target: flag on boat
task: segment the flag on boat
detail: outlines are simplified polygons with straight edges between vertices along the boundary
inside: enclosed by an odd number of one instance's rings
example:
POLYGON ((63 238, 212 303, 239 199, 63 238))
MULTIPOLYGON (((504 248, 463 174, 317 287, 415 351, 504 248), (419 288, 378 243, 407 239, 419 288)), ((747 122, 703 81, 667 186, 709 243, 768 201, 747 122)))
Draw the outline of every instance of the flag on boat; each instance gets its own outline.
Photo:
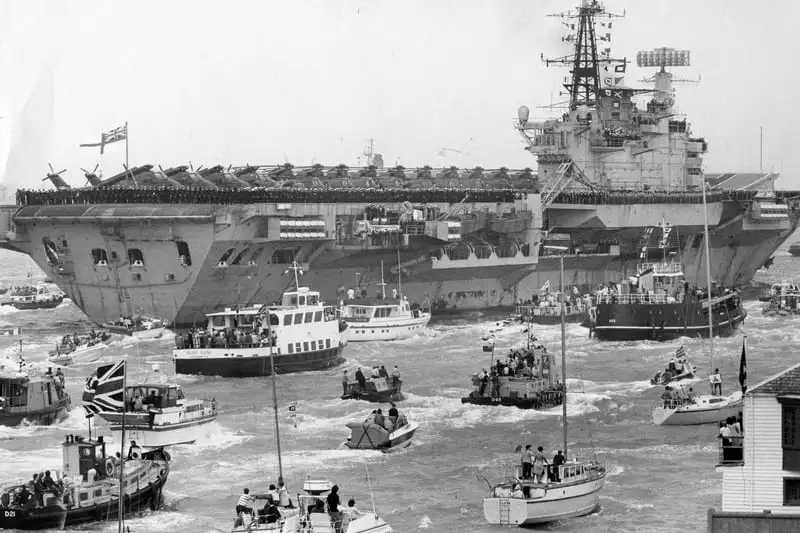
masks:
POLYGON ((676 351, 675 354, 677 358, 682 358, 686 357, 686 354, 684 346, 680 346, 676 351))
POLYGON ((739 380, 741 388, 743 394, 746 393, 747 387, 747 380, 746 357, 746 336, 743 340, 743 344, 740 362, 739 376, 739 380))
POLYGON ((297 427, 297 423, 296 410, 297 404, 298 403, 294 402, 290 404, 288 408, 290 413, 290 417, 292 418, 294 425, 295 429, 297 427))
POLYGON ((540 293, 545 292, 549 292, 550 288, 550 283, 548 279, 542 287, 541 287, 539 291, 540 293))
POLYGON ((81 144, 80 147, 100 147, 100 153, 103 154, 105 145, 127 139, 128 132, 127 129, 127 122, 122 126, 120 126, 109 131, 101 134, 101 138, 99 143, 95 143, 81 144))
POLYGON ((126 361, 122 361, 98 367, 96 372, 88 377, 84 385, 83 398, 83 406, 86 418, 90 418, 97 414, 104 413, 117 413, 122 411, 124 404, 124 383, 126 367, 126 361))

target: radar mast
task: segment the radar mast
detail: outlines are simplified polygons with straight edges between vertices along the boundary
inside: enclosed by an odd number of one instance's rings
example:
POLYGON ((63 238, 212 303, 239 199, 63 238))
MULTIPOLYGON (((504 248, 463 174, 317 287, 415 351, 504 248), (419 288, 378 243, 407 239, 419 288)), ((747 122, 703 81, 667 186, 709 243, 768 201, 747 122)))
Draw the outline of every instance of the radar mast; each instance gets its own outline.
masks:
POLYGON ((569 109, 575 110, 582 106, 596 107, 601 90, 600 67, 601 63, 609 64, 616 63, 615 72, 624 73, 627 60, 610 58, 611 48, 606 48, 598 53, 597 41, 610 43, 611 39, 610 31, 601 36, 596 35, 596 28, 599 20, 600 27, 610 30, 612 26, 610 19, 622 17, 626 14, 620 15, 606 12, 604 4, 593 0, 583 0, 580 7, 566 12, 548 15, 562 19, 562 24, 575 33, 562 38, 563 42, 574 43, 574 50, 573 54, 558 58, 546 59, 542 56, 542 60, 547 66, 554 65, 571 67, 571 77, 566 77, 564 85, 570 97, 569 109), (609 22, 602 22, 606 18, 609 22))

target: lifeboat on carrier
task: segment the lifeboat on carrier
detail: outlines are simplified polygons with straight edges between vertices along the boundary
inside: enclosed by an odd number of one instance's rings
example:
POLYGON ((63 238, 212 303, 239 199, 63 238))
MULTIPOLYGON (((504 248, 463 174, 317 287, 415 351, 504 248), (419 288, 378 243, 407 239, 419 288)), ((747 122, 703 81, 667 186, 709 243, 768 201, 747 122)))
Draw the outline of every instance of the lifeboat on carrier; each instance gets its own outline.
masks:
POLYGON ((351 422, 346 425, 352 432, 344 445, 351 449, 359 449, 376 450, 387 452, 407 447, 411 444, 411 440, 419 427, 417 423, 408 421, 403 413, 398 413, 397 417, 389 416, 383 417, 383 424, 379 419, 376 424, 376 413, 374 412, 362 422, 351 422))
POLYGON ((58 529, 77 524, 111 519, 116 520, 121 500, 126 514, 144 510, 156 510, 162 505, 162 490, 168 478, 170 457, 166 451, 159 449, 143 452, 138 448, 131 448, 128 459, 121 463, 117 458, 107 454, 103 436, 94 440, 68 435, 62 445, 63 471, 51 471, 51 477, 44 476, 41 481, 36 476, 26 484, 12 484, 0 488, 0 502, 4 511, 0 514, 0 529, 25 530, 58 529), (120 498, 120 468, 124 468, 122 475, 125 487, 120 498))

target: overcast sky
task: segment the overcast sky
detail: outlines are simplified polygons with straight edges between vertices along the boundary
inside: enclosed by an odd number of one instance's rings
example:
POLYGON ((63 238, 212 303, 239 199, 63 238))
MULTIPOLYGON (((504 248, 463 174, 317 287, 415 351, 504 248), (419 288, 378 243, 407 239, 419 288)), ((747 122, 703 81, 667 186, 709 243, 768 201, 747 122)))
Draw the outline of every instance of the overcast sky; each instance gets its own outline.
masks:
MULTIPOLYGON (((539 57, 571 53, 560 39, 568 33, 558 20, 544 15, 572 7, 577 1, 535 0, 338 0, 236 1, 177 0, 93 1, 0 0, 0 117, 0 170, 7 166, 3 181, 12 186, 38 187, 50 161, 75 186, 84 182, 80 169, 100 163, 106 177, 122 169, 125 143, 114 144, 102 158, 97 149, 77 148, 79 143, 96 142, 101 132, 129 121, 131 165, 228 164, 356 164, 369 136, 388 165, 447 165, 522 168, 536 164, 511 125, 519 105, 528 105, 535 117, 551 116, 539 106, 558 100, 565 69, 543 66, 539 57)), ((664 46, 691 50, 692 67, 677 69, 676 75, 703 81, 677 86, 678 110, 687 113, 695 134, 707 138, 706 172, 759 170, 759 125, 764 127, 764 170, 784 171, 778 187, 800 188, 796 50, 798 2, 776 0, 761 4, 740 0, 673 0, 666 2, 606 2, 608 10, 628 15, 613 22, 612 55, 634 59, 625 83, 633 86, 650 71, 635 66, 635 52, 664 46)))

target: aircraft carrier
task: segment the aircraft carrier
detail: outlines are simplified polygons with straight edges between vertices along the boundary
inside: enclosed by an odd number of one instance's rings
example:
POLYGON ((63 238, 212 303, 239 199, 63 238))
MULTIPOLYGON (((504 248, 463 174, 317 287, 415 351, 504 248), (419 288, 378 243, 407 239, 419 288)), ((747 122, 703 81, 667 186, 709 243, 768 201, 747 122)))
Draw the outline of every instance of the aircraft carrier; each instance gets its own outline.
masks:
POLYGON ((727 286, 746 284, 798 226, 797 193, 771 190, 777 174, 704 174, 702 157, 709 147, 706 139, 694 136, 687 118, 675 109, 672 68, 690 66, 690 51, 661 48, 637 53, 637 67, 652 70, 646 88, 633 88, 624 83, 630 61, 612 58, 608 45, 614 15, 598 2, 588 1, 562 16, 572 53, 543 63, 568 68, 564 84, 569 99, 556 119, 532 120, 528 107, 520 107, 513 126, 538 164, 538 170, 383 167, 373 152, 363 168, 283 165, 209 168, 138 166, 105 180, 85 171, 91 186, 72 189, 54 169, 44 178, 55 184, 56 191, 17 190, 16 205, 0 206, 0 247, 28 254, 89 317, 99 323, 142 312, 158 316, 182 326, 204 323, 204 313, 239 304, 273 303, 293 280, 283 273, 294 260, 304 266, 303 284, 319 290, 331 302, 350 287, 373 294, 385 264, 384 277, 412 301, 430 300, 435 313, 510 307, 559 282, 559 253, 564 253, 565 284, 587 290, 635 273, 637 263, 668 251, 679 254, 688 280, 705 287, 704 214, 709 218, 712 279, 727 286), (702 183, 707 185, 707 208, 703 204, 702 183))

